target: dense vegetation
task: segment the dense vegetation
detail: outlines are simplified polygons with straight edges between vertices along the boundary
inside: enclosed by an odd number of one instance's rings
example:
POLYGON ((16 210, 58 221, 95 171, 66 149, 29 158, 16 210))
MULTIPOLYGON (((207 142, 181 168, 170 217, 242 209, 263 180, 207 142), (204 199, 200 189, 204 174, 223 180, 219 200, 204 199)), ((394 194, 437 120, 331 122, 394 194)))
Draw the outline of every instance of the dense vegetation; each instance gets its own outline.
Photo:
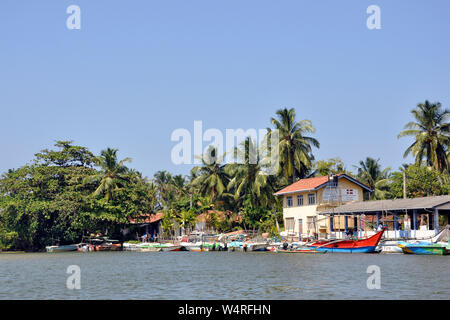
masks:
POLYGON ((413 136, 415 141, 405 152, 404 156, 413 155, 416 163, 404 165, 396 171, 382 167, 377 159, 367 158, 359 162, 354 173, 338 158, 315 161, 312 148, 319 148, 319 142, 309 135, 316 131, 309 120, 296 121, 295 109, 280 109, 271 120, 273 128, 268 130, 268 137, 273 129, 279 129, 279 172, 275 175, 266 175, 268 150, 252 158, 250 151, 260 148, 250 137, 231 153, 241 162, 226 164, 221 161, 225 155, 219 155, 213 146, 201 157, 202 165, 194 168, 189 176, 173 175, 165 171, 157 171, 151 180, 125 165, 132 159, 117 160, 117 149, 106 148, 99 156, 93 155, 87 148, 75 145, 70 141, 59 141, 55 144, 56 150, 43 150, 29 163, 17 169, 12 169, 2 175, 0 181, 0 249, 40 250, 55 240, 65 243, 78 242, 82 236, 98 232, 121 239, 120 229, 127 225, 129 218, 137 218, 149 213, 164 211, 165 215, 162 221, 164 232, 168 237, 176 226, 186 231, 192 228, 201 213, 205 217, 207 224, 220 231, 230 231, 241 228, 276 233, 275 215, 281 225, 282 210, 280 201, 274 196, 274 192, 301 178, 346 172, 374 189, 370 199, 403 198, 403 177, 406 177, 406 192, 408 197, 414 197, 449 194, 449 147, 450 139, 449 110, 443 110, 440 104, 426 101, 411 111, 416 121, 408 123, 398 137, 413 136))

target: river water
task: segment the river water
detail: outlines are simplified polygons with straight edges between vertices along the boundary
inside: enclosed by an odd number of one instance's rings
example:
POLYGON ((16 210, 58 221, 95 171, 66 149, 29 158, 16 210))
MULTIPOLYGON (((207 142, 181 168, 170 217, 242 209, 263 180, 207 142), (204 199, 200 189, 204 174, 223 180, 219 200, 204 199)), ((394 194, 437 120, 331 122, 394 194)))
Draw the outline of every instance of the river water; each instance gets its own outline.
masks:
POLYGON ((449 278, 450 256, 421 256, 397 254, 302 254, 223 252, 95 252, 89 253, 69 252, 65 253, 34 253, 0 254, 0 299, 450 299, 450 285, 449 278), (68 289, 66 283, 68 277, 67 268, 71 265, 80 266, 80 279, 81 289, 68 289), (373 265, 380 267, 380 289, 368 289, 367 282, 372 273, 367 273, 367 268, 373 265))

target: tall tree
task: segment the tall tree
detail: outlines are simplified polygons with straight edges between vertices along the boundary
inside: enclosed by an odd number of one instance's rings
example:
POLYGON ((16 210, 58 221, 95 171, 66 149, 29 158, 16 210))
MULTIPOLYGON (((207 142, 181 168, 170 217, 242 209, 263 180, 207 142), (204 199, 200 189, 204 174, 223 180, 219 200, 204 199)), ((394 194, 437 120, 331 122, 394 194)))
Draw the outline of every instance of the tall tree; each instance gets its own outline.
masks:
POLYGON ((374 199, 385 199, 388 191, 389 177, 389 171, 392 169, 389 167, 382 170, 379 161, 380 159, 375 160, 375 159, 368 157, 363 161, 359 161, 359 166, 355 166, 357 169, 357 178, 362 182, 369 186, 374 192, 374 199))
POLYGON ((95 196, 103 194, 107 201, 113 199, 115 192, 119 189, 119 185, 127 180, 127 176, 128 168, 123 164, 127 162, 131 162, 131 158, 126 158, 122 160, 118 161, 117 157, 117 153, 118 149, 108 148, 106 150, 102 150, 100 156, 96 158, 96 163, 101 169, 101 173, 88 178, 89 181, 100 181, 98 186, 94 193, 95 196))
POLYGON ((441 172, 449 170, 448 151, 450 143, 450 124, 448 120, 450 113, 449 109, 443 109, 439 102, 431 103, 427 100, 423 103, 419 103, 416 108, 411 111, 415 120, 406 124, 403 131, 398 135, 398 139, 405 136, 413 136, 415 141, 405 150, 404 157, 406 157, 411 153, 415 158, 416 164, 420 164, 425 157, 428 165, 441 172))
POLYGON ((316 161, 313 163, 313 167, 316 174, 316 175, 321 176, 325 176, 329 175, 334 174, 344 173, 348 175, 352 175, 352 173, 346 169, 345 165, 341 159, 339 158, 332 158, 328 160, 322 160, 316 161))
POLYGON ((260 153, 255 141, 250 138, 248 138, 240 144, 240 148, 236 148, 235 153, 237 157, 237 163, 229 164, 226 169, 231 179, 226 190, 234 192, 234 199, 238 201, 239 205, 242 205, 245 200, 249 199, 251 205, 254 206, 258 205, 270 207, 270 204, 273 200, 273 195, 274 191, 270 183, 269 176, 264 170, 264 164, 263 159, 261 159, 260 153))
POLYGON ((310 133, 314 133, 315 129, 309 120, 296 121, 296 116, 295 109, 291 108, 291 109, 284 108, 279 110, 276 112, 277 118, 271 118, 271 122, 279 132, 279 142, 280 168, 282 170, 282 174, 292 182, 295 182, 296 179, 305 177, 311 166, 314 159, 312 152, 312 147, 320 148, 319 142, 315 138, 305 135, 310 133))
POLYGON ((211 146, 207 149, 206 153, 201 156, 202 166, 199 166, 192 169, 192 173, 195 177, 192 183, 197 186, 200 192, 204 196, 208 196, 213 202, 226 191, 226 185, 228 184, 229 178, 225 170, 225 164, 223 164, 223 160, 224 156, 219 157, 217 153, 217 148, 211 146))

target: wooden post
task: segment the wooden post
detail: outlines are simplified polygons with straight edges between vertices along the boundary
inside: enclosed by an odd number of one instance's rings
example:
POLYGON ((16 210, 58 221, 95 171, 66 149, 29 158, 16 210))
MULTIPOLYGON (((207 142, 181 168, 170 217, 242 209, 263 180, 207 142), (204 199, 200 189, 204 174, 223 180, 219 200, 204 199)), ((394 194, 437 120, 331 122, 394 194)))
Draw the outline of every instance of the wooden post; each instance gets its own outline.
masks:
POLYGON ((276 212, 274 207, 272 210, 276 223, 276 227, 278 232, 278 235, 280 235, 280 231, 278 222, 276 212))
POLYGON ((376 215, 376 222, 377 220, 376 230, 378 230, 378 227, 380 223, 380 212, 377 212, 376 215))
POLYGON ((345 221, 345 232, 349 231, 348 230, 348 217, 346 214, 344 219, 345 221))
POLYGON ((404 170, 403 173, 403 197, 404 199, 408 198, 406 196, 406 175, 404 170))
POLYGON ((399 226, 398 221, 398 214, 395 210, 394 215, 394 236, 396 240, 397 237, 397 231, 399 226))
POLYGON ((435 234, 436 236, 439 232, 439 218, 438 209, 434 209, 434 226, 435 234))
POLYGON ((413 212, 413 222, 412 220, 413 224, 414 234, 414 238, 416 238, 417 222, 417 209, 414 209, 413 212))
POLYGON ((334 215, 330 215, 330 233, 334 231, 333 223, 334 215))

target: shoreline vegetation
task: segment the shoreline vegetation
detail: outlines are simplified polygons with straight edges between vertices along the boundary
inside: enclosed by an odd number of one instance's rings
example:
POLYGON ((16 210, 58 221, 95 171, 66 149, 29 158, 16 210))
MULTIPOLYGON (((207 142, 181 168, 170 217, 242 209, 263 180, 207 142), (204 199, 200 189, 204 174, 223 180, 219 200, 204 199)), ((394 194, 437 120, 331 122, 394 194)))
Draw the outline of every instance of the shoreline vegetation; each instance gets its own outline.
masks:
POLYGON ((129 219, 137 219, 156 212, 165 212, 161 223, 165 237, 170 237, 175 227, 180 227, 188 233, 193 228, 199 215, 211 211, 206 217, 206 224, 220 232, 229 232, 244 229, 277 235, 275 216, 279 225, 283 228, 282 203, 274 196, 275 192, 302 178, 342 173, 352 176, 374 189, 369 200, 402 198, 404 194, 403 176, 406 178, 406 194, 407 198, 449 194, 449 151, 450 137, 449 110, 436 103, 425 101, 411 111, 414 121, 408 122, 398 137, 413 136, 413 143, 405 150, 404 157, 411 155, 416 159, 413 164, 404 164, 397 170, 381 167, 379 160, 368 157, 354 166, 355 173, 348 169, 341 159, 316 160, 312 151, 320 147, 320 143, 314 138, 315 128, 309 120, 298 121, 294 109, 280 109, 270 120, 273 129, 279 129, 279 172, 275 175, 264 174, 265 164, 264 157, 249 162, 249 151, 258 149, 256 143, 249 137, 233 151, 235 156, 241 158, 241 163, 222 164, 223 155, 218 154, 212 145, 202 157, 202 165, 192 169, 189 176, 173 175, 166 171, 157 171, 152 178, 143 177, 141 173, 129 167, 130 158, 117 159, 117 149, 107 148, 96 156, 86 147, 74 145, 72 141, 57 141, 53 150, 46 149, 36 154, 32 161, 17 169, 11 169, 0 176, 0 250, 42 251, 57 240, 62 244, 77 243, 85 236, 100 233, 122 241, 131 240, 122 235, 121 230, 129 225, 129 219), (223 217, 219 217, 214 211, 226 212, 223 217))

